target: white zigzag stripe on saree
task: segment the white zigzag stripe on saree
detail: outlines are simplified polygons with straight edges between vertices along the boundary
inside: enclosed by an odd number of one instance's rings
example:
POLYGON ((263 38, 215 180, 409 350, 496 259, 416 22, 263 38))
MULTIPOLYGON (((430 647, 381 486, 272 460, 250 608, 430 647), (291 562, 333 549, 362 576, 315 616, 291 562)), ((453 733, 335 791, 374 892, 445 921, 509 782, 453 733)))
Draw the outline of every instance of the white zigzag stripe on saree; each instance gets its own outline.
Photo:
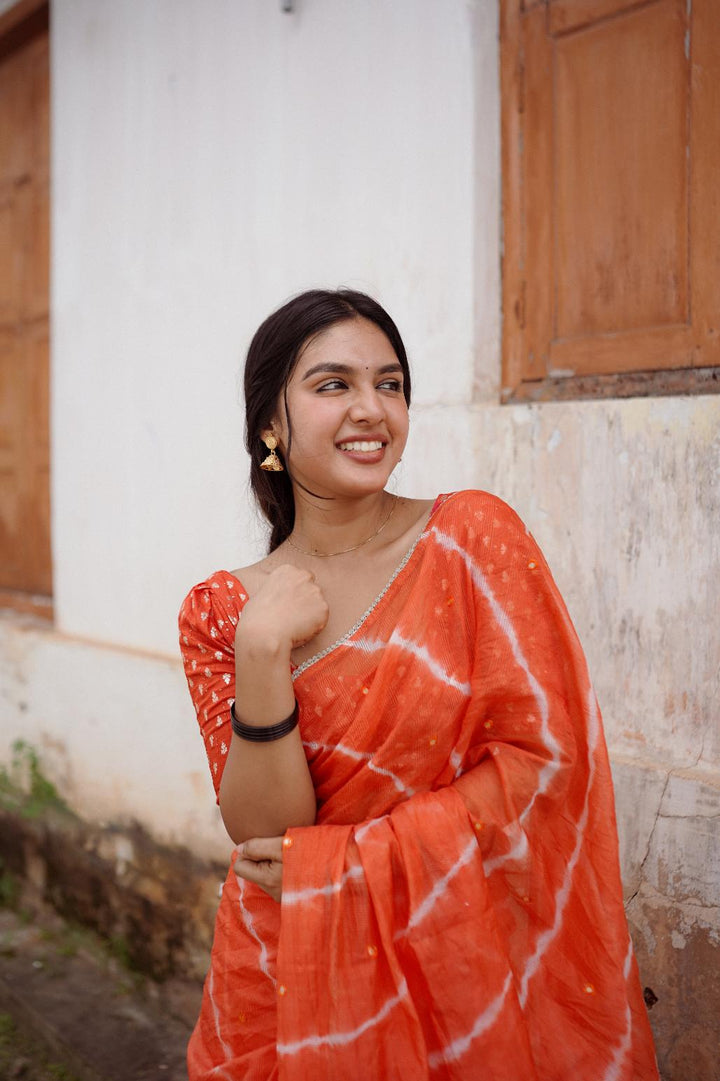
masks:
POLYGON ((428 1065, 434 1070, 446 1063, 459 1060, 469 1048, 474 1040, 494 1025, 500 1016, 508 996, 512 983, 512 973, 508 973, 502 989, 478 1018, 468 1034, 453 1041, 440 1051, 431 1053, 428 1057, 428 1065))
POLYGON ((303 890, 282 892, 282 906, 287 906, 306 902, 321 897, 328 897, 340 892, 346 883, 350 880, 364 877, 364 871, 362 865, 355 865, 346 870, 339 880, 321 887, 309 887, 303 890))
MULTIPOLYGON (((625 1012, 626 1027, 620 1042, 616 1048, 612 1059, 601 1081, 619 1081, 622 1066, 630 1049, 632 1032, 632 1017, 629 1002, 627 1002, 625 1012)), ((626 981, 630 973, 633 955, 632 941, 629 939, 627 952, 623 969, 623 975, 626 981)))
MULTIPOLYGON (((212 1005, 216 1034, 221 1045, 226 1061, 230 1060, 232 1056, 232 1050, 223 1038, 220 1023, 220 1014, 214 996, 214 974, 211 966, 208 974, 208 978, 207 982, 209 998, 212 1005)), ((223 1069, 222 1065, 218 1065, 213 1071, 213 1074, 223 1069)))
POLYGON ((399 988, 398 994, 385 1003, 376 1014, 351 1031, 326 1034, 313 1034, 288 1044, 278 1043, 277 1048, 278 1054, 287 1055, 292 1055, 306 1048, 316 1049, 325 1046, 342 1046, 353 1042, 366 1032, 379 1024, 408 994, 407 982, 403 980, 399 988))
POLYGON ((472 692, 471 686, 468 682, 459 680, 455 677, 449 674, 437 660, 433 658, 426 647, 402 636, 395 630, 390 637, 388 644, 396 646, 409 652, 424 663, 433 676, 442 682, 458 690, 466 697, 470 697, 472 692))
POLYGON ((235 875, 239 888, 239 895, 238 902, 243 923, 252 937, 257 943, 259 947, 259 968, 275 986, 277 982, 271 973, 269 967, 269 959, 266 945, 262 940, 255 929, 254 922, 248 907, 244 903, 245 881, 235 875))
POLYGON ((406 927, 397 932, 394 937, 396 941, 404 937, 413 929, 426 918, 437 902, 446 892, 449 884, 456 876, 462 868, 470 862, 474 856, 478 855, 478 847, 477 840, 473 836, 457 860, 446 874, 436 882, 432 889, 411 916, 406 927))
POLYGON ((320 750, 334 751, 347 756, 357 761, 365 761, 369 770, 379 775, 386 777, 391 780, 396 789, 408 798, 414 794, 414 790, 406 786, 402 780, 394 773, 374 763, 372 754, 368 752, 362 752, 355 749, 349 748, 342 744, 332 744, 315 741, 303 741, 303 745, 313 751, 320 750))

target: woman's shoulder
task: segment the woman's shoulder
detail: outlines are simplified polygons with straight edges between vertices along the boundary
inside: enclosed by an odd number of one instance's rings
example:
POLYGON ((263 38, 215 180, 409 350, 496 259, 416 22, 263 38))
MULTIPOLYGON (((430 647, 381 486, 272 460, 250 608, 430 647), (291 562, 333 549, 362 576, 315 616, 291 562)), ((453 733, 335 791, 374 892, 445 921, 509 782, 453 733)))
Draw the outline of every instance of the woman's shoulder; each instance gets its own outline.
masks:
POLYGON ((476 489, 467 489, 454 492, 439 494, 435 502, 434 517, 462 527, 483 525, 487 528, 497 528, 504 525, 521 529, 526 533, 526 528, 513 508, 498 496, 487 491, 476 489))
POLYGON ((220 622, 225 618, 233 618, 235 622, 238 615, 248 598, 248 589, 245 584, 245 580, 239 577, 237 572, 222 569, 212 573, 206 578, 192 586, 184 598, 180 607, 179 620, 181 627, 206 622, 216 617, 220 622))

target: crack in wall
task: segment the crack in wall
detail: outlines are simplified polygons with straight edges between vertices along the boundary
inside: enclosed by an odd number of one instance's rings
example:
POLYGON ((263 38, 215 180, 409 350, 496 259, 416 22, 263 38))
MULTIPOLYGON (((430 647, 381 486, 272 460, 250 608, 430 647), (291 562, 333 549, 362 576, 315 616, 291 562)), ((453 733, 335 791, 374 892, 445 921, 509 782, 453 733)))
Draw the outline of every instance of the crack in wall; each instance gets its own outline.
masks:
POLYGON ((645 852, 638 869, 638 884, 636 888, 624 904, 626 913, 635 899, 646 880, 644 874, 644 868, 651 852, 654 838, 659 820, 687 820, 712 821, 720 818, 720 812, 706 815, 695 813, 669 813, 662 810, 671 778, 675 776, 682 778, 685 772, 696 768, 702 759, 705 745, 706 731, 702 735, 701 745, 695 760, 688 766, 674 766, 667 771, 651 828, 649 832, 645 852))
POLYGON ((643 871, 651 850, 652 843, 658 821, 661 816, 661 809, 672 774, 674 770, 669 770, 666 775, 659 801, 651 829, 649 833, 645 853, 638 869, 639 881, 637 887, 633 893, 625 903, 624 907, 626 912, 636 897, 644 881, 643 871))

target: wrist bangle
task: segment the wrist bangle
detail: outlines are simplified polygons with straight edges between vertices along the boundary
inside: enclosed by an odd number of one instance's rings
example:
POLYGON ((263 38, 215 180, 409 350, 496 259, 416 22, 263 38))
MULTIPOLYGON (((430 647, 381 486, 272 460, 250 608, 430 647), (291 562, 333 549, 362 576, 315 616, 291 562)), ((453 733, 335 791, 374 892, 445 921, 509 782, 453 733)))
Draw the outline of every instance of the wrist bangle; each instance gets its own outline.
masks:
POLYGON ((283 737, 293 730, 298 725, 298 705, 296 700, 293 712, 287 719, 272 725, 262 726, 248 725, 237 718, 234 700, 230 708, 232 731, 241 738, 253 742, 269 742, 277 740, 283 737))

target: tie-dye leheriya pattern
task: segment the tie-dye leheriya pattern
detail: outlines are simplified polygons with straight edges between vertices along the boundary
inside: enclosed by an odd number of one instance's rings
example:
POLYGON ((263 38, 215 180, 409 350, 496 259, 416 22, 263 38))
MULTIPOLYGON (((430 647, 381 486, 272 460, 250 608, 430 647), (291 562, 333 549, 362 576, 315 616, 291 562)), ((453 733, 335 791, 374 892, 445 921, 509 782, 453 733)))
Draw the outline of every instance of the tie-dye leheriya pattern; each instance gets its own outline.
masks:
MULTIPOLYGON (((190 1079, 314 1081, 450 1081, 643 1081, 657 1078, 653 1046, 622 905, 611 781, 598 709, 578 640, 543 557, 516 515, 494 496, 470 490, 439 499, 423 534, 383 594, 347 637, 293 672, 302 733, 318 798, 317 825, 286 833, 282 906, 230 872, 222 896, 202 1012, 189 1048, 190 1079)), ((246 597, 240 582, 221 571, 191 591, 180 612, 181 643, 188 679, 217 787, 230 738, 228 710, 233 694, 233 634, 246 597)))

